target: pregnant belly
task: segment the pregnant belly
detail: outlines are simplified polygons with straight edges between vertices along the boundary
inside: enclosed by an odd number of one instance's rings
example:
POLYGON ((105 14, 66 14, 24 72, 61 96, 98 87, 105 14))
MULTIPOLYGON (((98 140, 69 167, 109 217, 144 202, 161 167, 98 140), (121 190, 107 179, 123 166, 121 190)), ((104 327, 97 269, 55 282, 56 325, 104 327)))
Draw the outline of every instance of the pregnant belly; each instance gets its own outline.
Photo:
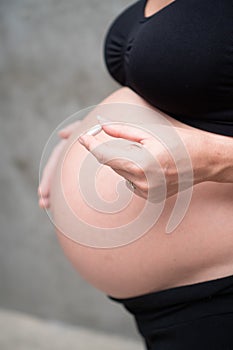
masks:
MULTIPOLYGON (((77 136, 82 131, 96 124, 96 111, 89 114, 69 140, 66 148, 62 154, 55 173, 51 194, 51 209, 59 241, 66 255, 77 270, 90 284, 110 295, 120 298, 128 297, 185 284, 193 283, 225 276, 233 273, 233 259, 232 255, 233 241, 232 197, 233 185, 229 184, 203 183, 194 187, 191 202, 184 218, 177 228, 170 234, 165 234, 165 229, 175 203, 175 196, 167 200, 159 218, 146 229, 147 223, 139 222, 137 226, 131 224, 141 216, 142 211, 146 204, 145 200, 130 193, 126 186, 122 182, 122 178, 110 168, 103 165, 99 167, 98 172, 94 175, 93 170, 96 166, 96 161, 77 140, 77 136), (110 207, 118 198, 117 190, 121 181, 121 191, 119 196, 125 191, 129 199, 121 205, 120 210, 97 210, 92 201, 94 196, 86 198, 83 193, 88 194, 88 188, 94 177, 96 193, 102 201, 106 202, 106 208, 110 207), (101 238, 109 239, 109 248, 101 248, 101 241, 97 248, 92 246, 98 241, 98 234, 92 237, 93 228, 100 228, 99 234, 101 238), (117 247, 111 247, 111 240, 112 230, 116 230, 121 238, 117 247), (124 233, 131 237, 128 242, 121 239, 124 233), (128 232, 131 227, 133 232, 128 232)), ((129 89, 121 89, 104 101, 105 103, 124 102, 147 106, 146 102, 129 89)), ((101 131, 96 137, 100 140, 107 141, 111 138, 101 131)), ((177 122, 170 119, 173 124, 177 122)))

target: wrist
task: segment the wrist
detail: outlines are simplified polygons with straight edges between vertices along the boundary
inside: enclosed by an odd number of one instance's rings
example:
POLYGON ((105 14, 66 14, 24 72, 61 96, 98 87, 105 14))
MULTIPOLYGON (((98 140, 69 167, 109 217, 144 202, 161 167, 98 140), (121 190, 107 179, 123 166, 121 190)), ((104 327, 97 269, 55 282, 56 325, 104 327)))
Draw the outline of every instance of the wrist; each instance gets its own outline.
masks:
POLYGON ((216 160, 212 152, 213 148, 213 143, 212 136, 205 132, 197 132, 195 136, 192 140, 193 148, 195 151, 191 157, 193 164, 194 185, 196 184, 208 181, 216 181, 212 179, 215 178, 217 171, 216 164, 216 160))
POLYGON ((212 181, 216 182, 225 183, 233 182, 233 138, 225 136, 214 134, 208 133, 205 137, 204 145, 206 152, 205 151, 206 161, 206 171, 207 169, 206 181, 212 181))

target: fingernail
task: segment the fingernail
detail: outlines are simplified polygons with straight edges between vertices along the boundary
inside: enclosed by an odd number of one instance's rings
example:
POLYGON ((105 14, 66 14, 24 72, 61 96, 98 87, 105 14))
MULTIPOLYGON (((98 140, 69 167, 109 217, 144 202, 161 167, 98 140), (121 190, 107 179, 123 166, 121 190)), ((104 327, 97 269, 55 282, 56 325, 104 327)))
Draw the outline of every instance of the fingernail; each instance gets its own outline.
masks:
POLYGON ((100 124, 104 124, 112 122, 112 121, 106 118, 102 117, 99 115, 96 116, 96 117, 98 121, 100 124))
POLYGON ((79 137, 81 137, 83 135, 90 135, 94 136, 98 134, 102 129, 102 126, 98 124, 94 126, 88 130, 82 133, 81 133, 79 137))
POLYGON ((88 135, 92 135, 92 136, 96 135, 102 130, 102 126, 98 124, 94 126, 85 133, 88 135))

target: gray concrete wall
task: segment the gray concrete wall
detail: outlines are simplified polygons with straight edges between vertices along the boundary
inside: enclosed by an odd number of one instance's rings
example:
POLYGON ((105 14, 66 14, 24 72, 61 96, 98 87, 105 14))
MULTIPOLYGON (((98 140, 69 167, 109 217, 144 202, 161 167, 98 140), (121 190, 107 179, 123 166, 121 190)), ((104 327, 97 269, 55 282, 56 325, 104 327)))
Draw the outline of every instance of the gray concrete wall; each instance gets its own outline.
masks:
POLYGON ((0 153, 1 157, 0 178, 1 203, 0 212, 0 307, 25 312, 44 318, 75 324, 137 337, 133 321, 120 306, 113 303, 81 279, 64 257, 47 216, 37 207, 37 194, 39 162, 44 145, 51 132, 64 118, 81 109, 97 103, 111 92, 119 87, 108 74, 104 65, 102 51, 103 38, 109 25, 116 15, 132 2, 128 0, 111 1, 107 0, 0 0, 0 153))

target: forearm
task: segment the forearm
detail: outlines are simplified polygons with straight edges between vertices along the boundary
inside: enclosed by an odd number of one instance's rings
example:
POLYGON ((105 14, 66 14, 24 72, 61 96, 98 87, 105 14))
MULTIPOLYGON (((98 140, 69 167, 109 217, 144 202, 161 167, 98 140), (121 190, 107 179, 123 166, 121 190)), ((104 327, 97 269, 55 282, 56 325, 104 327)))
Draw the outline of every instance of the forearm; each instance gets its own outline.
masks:
POLYGON ((207 147, 207 153, 208 157, 207 162, 209 177, 208 175, 208 180, 211 181, 223 183, 233 183, 233 137, 221 136, 223 135, 209 134, 206 137, 206 142, 203 147, 207 147))

